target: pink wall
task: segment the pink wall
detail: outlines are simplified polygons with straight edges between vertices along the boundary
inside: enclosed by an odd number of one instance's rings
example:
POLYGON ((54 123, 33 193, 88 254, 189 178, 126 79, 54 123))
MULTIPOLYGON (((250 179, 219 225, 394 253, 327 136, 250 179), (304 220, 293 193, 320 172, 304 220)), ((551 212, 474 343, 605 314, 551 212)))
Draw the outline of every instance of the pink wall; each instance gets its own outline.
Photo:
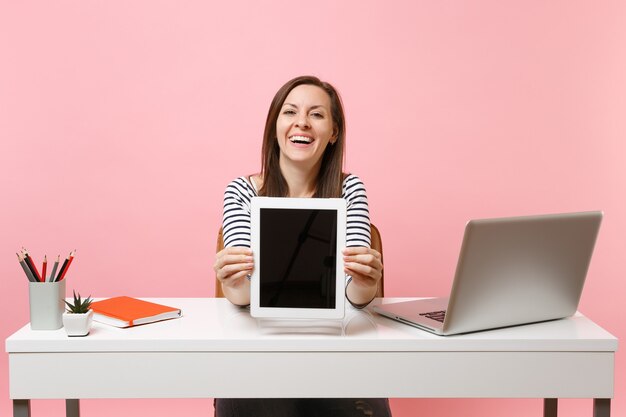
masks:
MULTIPOLYGON (((626 337, 622 296, 625 289, 624 237, 626 233, 626 3, 618 1, 406 1, 390 2, 324 0, 300 5, 281 1, 260 2, 148 1, 59 1, 1 2, 0 7, 0 232, 0 275, 3 280, 0 333, 3 339, 28 321, 27 284, 13 254, 24 244, 39 259, 78 250, 68 278, 68 288, 101 297, 115 295, 193 297, 212 296, 214 239, 220 220, 223 187, 233 177, 259 169, 260 140, 267 108, 276 88, 296 74, 311 73, 335 83, 343 94, 348 120, 348 170, 358 173, 368 186, 372 219, 380 227, 385 241, 387 295, 394 296, 444 295, 449 289, 465 221, 477 217, 602 209, 606 214, 580 310, 620 338, 626 337)), ((395 415, 467 416, 540 415, 539 400, 393 400, 395 415)), ((137 415, 166 416, 183 407, 192 415, 208 415, 210 400, 85 401, 85 416, 115 415, 122 406, 135 407, 137 415)), ((626 363, 618 351, 614 415, 625 415, 626 363)), ((9 415, 7 356, 0 363, 0 414, 9 415)), ((561 402, 567 416, 590 415, 591 401, 569 400, 561 402)), ((32 406, 36 416, 44 406, 61 407, 62 403, 38 401, 32 406)))

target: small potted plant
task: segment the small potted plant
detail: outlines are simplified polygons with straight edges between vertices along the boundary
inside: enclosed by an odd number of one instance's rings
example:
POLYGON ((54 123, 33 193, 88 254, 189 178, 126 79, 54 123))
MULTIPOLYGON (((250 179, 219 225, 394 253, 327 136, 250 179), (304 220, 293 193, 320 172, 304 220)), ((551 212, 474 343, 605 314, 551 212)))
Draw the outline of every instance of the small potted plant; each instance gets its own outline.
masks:
POLYGON ((88 335, 92 324, 93 312, 90 308, 92 301, 91 297, 82 300, 80 294, 78 296, 74 290, 73 292, 74 299, 72 303, 65 301, 66 306, 66 312, 63 313, 63 324, 68 336, 84 336, 88 335))

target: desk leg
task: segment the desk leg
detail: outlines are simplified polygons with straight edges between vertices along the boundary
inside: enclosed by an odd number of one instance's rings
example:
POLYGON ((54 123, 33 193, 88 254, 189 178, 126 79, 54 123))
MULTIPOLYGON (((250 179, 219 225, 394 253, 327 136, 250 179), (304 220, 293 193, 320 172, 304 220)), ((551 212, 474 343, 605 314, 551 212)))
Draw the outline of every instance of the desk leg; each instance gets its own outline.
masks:
POLYGON ((77 399, 66 399, 66 417, 80 417, 79 400, 77 399))
POLYGON ((544 401, 544 411, 543 416, 546 417, 557 417, 558 411, 558 399, 554 398, 545 398, 544 401))
POLYGON ((30 417, 31 413, 30 412, 30 400, 27 399, 23 400, 15 400, 17 399, 13 400, 13 417, 30 417))
POLYGON ((595 398, 593 405, 593 417, 610 417, 611 399, 599 399, 595 398))

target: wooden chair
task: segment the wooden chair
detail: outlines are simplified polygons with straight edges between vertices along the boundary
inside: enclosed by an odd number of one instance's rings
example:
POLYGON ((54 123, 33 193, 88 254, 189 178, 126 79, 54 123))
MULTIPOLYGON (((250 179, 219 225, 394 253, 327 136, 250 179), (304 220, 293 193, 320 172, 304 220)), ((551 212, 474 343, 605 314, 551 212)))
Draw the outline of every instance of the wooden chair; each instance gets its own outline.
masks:
MULTIPOLYGON (((371 224, 371 247, 381 253, 381 261, 384 265, 382 240, 380 233, 377 227, 373 224, 371 224)), ((217 237, 216 253, 220 251, 224 248, 223 235, 223 231, 221 227, 220 228, 217 237)), ((384 269, 383 269, 381 278, 378 284, 378 289, 375 297, 384 297, 384 269)), ((221 284, 216 277, 215 284, 215 297, 224 297, 221 284)))

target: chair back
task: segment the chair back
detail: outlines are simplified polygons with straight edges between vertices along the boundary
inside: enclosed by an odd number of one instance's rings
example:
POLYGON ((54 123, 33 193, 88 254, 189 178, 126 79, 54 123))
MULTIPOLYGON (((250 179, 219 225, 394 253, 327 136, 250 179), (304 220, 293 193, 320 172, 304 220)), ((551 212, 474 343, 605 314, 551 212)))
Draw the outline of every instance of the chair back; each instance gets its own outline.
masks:
MULTIPOLYGON (((380 232, 377 227, 373 224, 371 224, 371 248, 377 250, 381 255, 381 260, 384 266, 383 253, 383 249, 382 240, 380 232)), ((216 248, 216 253, 224 249, 223 234, 223 229, 220 227, 217 237, 216 248)), ((383 269, 381 278, 378 284, 378 288, 377 290, 376 297, 384 297, 384 269, 383 269)), ((216 277, 215 284, 215 297, 224 297, 224 295, 221 284, 216 277)))

